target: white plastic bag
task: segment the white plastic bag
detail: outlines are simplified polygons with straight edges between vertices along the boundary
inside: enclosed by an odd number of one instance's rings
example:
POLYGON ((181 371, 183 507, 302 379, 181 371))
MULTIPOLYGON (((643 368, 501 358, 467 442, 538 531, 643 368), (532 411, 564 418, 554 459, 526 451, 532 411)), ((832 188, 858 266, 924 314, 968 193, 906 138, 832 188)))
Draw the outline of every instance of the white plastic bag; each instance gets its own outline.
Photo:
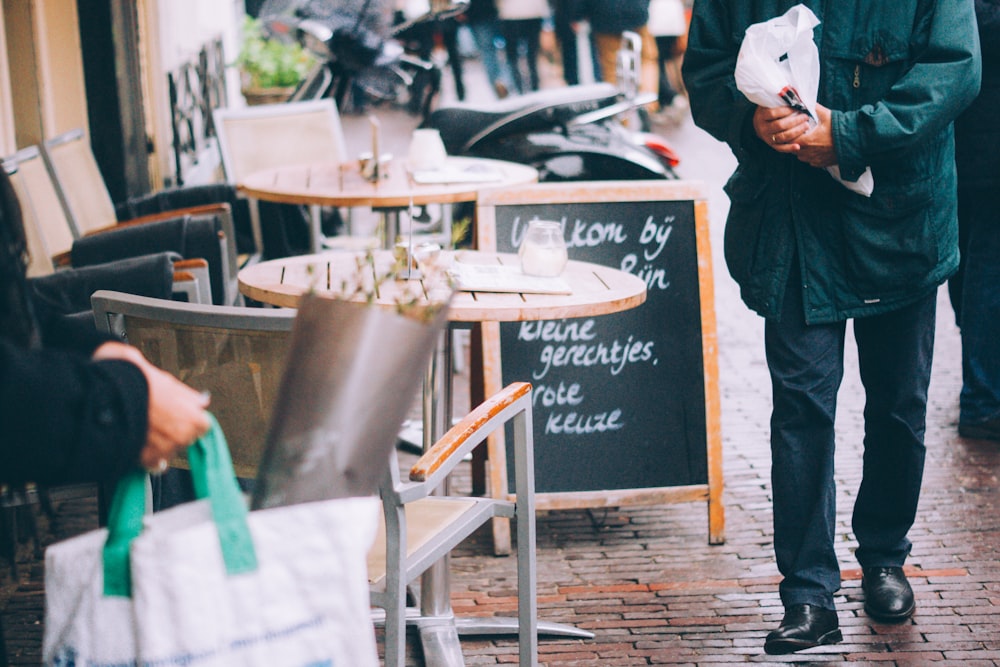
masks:
MULTIPOLYGON (((816 107, 820 73, 819 54, 813 38, 813 30, 820 21, 810 9, 800 4, 791 8, 783 15, 762 23, 751 25, 747 30, 737 58, 735 78, 738 89, 753 103, 766 107, 790 106, 808 115, 814 125, 816 121, 816 107)), ((838 165, 826 169, 832 176, 852 191, 867 197, 871 195, 874 185, 872 173, 868 168, 855 183, 841 179, 838 165)))

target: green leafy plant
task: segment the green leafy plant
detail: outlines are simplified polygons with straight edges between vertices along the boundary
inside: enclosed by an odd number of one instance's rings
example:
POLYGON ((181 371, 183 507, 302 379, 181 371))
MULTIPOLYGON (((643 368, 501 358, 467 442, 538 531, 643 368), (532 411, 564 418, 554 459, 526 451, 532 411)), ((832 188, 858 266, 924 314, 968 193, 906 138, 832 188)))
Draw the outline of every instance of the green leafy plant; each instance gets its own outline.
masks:
POLYGON ((243 27, 243 40, 236 64, 244 74, 244 88, 281 88, 295 86, 303 79, 315 62, 314 58, 297 43, 283 41, 267 37, 259 20, 247 15, 243 27))

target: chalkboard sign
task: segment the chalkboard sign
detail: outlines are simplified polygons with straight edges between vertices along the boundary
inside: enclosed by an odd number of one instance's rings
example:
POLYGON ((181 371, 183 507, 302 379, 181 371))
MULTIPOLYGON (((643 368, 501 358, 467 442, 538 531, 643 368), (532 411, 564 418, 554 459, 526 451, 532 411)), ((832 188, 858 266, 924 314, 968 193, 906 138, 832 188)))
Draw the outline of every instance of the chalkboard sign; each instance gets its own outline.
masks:
MULTIPOLYGON (((709 501, 709 541, 722 542, 721 472, 715 320, 706 210, 700 187, 696 183, 631 181, 539 185, 481 194, 477 207, 479 249, 516 253, 528 223, 535 218, 562 222, 570 258, 617 268, 641 277, 647 285, 646 303, 630 311, 579 319, 485 324, 483 336, 486 396, 515 379, 533 383, 537 505, 544 509, 700 500, 709 501)), ((498 498, 514 490, 504 462, 512 457, 500 436, 490 444, 491 492, 498 498)))

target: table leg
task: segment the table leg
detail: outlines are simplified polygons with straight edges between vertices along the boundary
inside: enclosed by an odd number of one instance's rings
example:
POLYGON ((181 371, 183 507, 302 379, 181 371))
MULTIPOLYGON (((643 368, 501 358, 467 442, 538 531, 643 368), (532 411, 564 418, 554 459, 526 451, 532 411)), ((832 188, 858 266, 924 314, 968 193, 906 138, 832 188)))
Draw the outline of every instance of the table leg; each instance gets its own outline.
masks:
POLYGON ((322 210, 320 205, 309 205, 309 211, 310 233, 310 248, 312 253, 317 253, 322 252, 324 248, 323 241, 324 238, 322 230, 322 210))
POLYGON ((399 234, 399 209, 393 208, 379 210, 382 216, 383 228, 383 249, 392 250, 395 248, 396 239, 399 234))

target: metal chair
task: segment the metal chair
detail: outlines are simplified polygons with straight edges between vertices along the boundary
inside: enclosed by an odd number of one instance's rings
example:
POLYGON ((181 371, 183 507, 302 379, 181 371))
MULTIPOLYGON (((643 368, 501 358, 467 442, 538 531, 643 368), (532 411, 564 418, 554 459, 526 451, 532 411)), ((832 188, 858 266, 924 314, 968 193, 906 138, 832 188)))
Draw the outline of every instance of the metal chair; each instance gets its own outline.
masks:
MULTIPOLYGON (((211 408, 227 436, 238 477, 253 478, 267 432, 267 421, 278 389, 296 311, 292 309, 255 308, 184 303, 103 290, 95 293, 91 300, 98 329, 120 337, 139 349, 153 363, 196 389, 211 391, 211 408)), ((174 465, 185 466, 184 461, 173 461, 174 465)))
MULTIPOLYGON (((517 518, 518 614, 520 665, 537 664, 537 608, 536 604, 534 484, 530 384, 516 383, 504 388, 456 424, 412 466, 405 481, 400 474, 400 464, 393 449, 379 490, 383 506, 382 528, 369 554, 368 565, 372 604, 385 609, 385 665, 403 666, 407 618, 406 587, 492 517, 517 518), (479 444, 509 421, 514 426, 515 492, 513 500, 435 495, 450 472, 479 444)), ((259 463, 272 405, 276 402, 296 310, 233 308, 171 302, 102 291, 92 297, 98 328, 124 337, 154 362, 194 387, 213 391, 211 408, 227 434, 238 476, 253 476, 259 463)), ((335 326, 331 326, 331 343, 336 344, 335 326)))
MULTIPOLYGON (((72 262, 72 250, 77 238, 59 201, 59 196, 38 148, 34 146, 20 150, 2 162, 22 214, 30 260, 27 272, 29 278, 43 278, 65 270, 72 262)), ((188 301, 211 303, 211 280, 207 260, 200 258, 185 260, 175 255, 173 291, 188 301)), ((125 248, 120 253, 102 258, 100 264, 115 264, 114 260, 134 257, 137 253, 134 248, 125 248)), ((122 283, 114 282, 103 285, 106 290, 122 283)), ((89 299, 83 309, 89 310, 89 299)), ((151 252, 160 250, 150 247, 151 252)), ((87 273, 95 273, 91 268, 87 273)))
MULTIPOLYGON (((226 181, 235 186, 252 173, 268 168, 324 162, 345 162, 348 158, 346 144, 338 111, 331 98, 310 101, 261 105, 241 108, 225 107, 214 109, 213 116, 226 181)), ((258 203, 251 201, 251 218, 258 251, 270 258, 290 255, 301 250, 320 251, 324 246, 325 239, 322 232, 322 209, 317 205, 304 214, 300 206, 258 203), (308 248, 299 249, 287 235, 289 222, 308 226, 308 248)))
POLYGON ((194 219, 215 218, 219 227, 218 238, 218 261, 209 261, 210 272, 216 276, 212 288, 212 302, 221 305, 232 305, 240 300, 237 284, 239 262, 236 246, 236 233, 231 205, 224 201, 209 201, 195 204, 188 201, 183 208, 176 208, 128 220, 119 219, 116 207, 110 196, 83 130, 75 129, 47 140, 42 145, 40 151, 54 191, 75 239, 82 239, 123 227, 155 224, 189 215, 194 219))
MULTIPOLYGON (((369 555, 368 563, 373 603, 385 609, 385 665, 403 667, 405 655, 405 630, 407 621, 406 590, 408 585, 480 527, 487 524, 495 517, 516 518, 517 542, 519 665, 537 665, 537 624, 533 439, 531 425, 531 386, 526 383, 513 383, 485 401, 457 423, 412 466, 407 480, 400 480, 395 452, 381 491, 385 525, 369 555), (514 501, 481 497, 460 497, 435 494, 450 473, 495 430, 507 423, 512 421, 514 433, 515 487, 514 501)), ((415 623, 441 623, 441 618, 421 618, 418 614, 415 623)))

